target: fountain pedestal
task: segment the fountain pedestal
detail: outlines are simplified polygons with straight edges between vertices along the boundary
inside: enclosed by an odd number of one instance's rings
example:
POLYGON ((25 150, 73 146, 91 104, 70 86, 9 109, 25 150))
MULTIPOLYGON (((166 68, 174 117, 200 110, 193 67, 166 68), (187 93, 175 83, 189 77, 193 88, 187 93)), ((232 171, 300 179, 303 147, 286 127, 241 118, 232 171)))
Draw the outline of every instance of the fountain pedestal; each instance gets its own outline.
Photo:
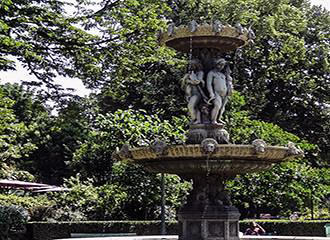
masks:
POLYGON ((239 238, 238 231, 239 233, 239 222, 240 213, 236 207, 232 206, 229 195, 224 189, 223 180, 215 175, 205 176, 193 177, 193 189, 187 200, 187 203, 182 207, 178 213, 178 219, 180 223, 180 240, 238 240, 239 238))
POLYGON ((192 210, 181 210, 178 214, 178 219, 180 223, 181 231, 179 235, 181 240, 239 240, 239 227, 238 223, 240 215, 236 207, 232 207, 210 206, 206 206, 202 211, 192 210))

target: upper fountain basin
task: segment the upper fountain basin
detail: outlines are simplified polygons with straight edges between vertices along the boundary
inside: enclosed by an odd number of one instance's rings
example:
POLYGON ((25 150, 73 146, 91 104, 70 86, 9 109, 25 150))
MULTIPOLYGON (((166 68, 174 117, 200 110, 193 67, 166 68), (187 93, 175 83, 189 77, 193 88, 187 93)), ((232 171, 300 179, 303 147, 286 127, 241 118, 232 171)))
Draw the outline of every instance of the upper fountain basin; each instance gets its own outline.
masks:
POLYGON ((130 149, 124 146, 121 151, 117 152, 117 156, 122 160, 130 160, 135 163, 143 165, 145 169, 151 172, 177 174, 218 174, 227 177, 233 177, 239 174, 261 171, 271 168, 273 164, 289 160, 302 155, 300 152, 294 153, 287 147, 273 146, 266 146, 260 151, 256 150, 256 146, 250 145, 218 144, 209 149, 202 145, 184 145, 160 146, 143 147, 130 149))
POLYGON ((196 28, 193 32, 188 26, 183 26, 175 27, 170 31, 161 33, 159 37, 160 43, 169 47, 173 48, 178 51, 185 52, 189 52, 191 48, 212 48, 220 50, 222 52, 228 52, 236 49, 243 46, 247 43, 248 39, 248 30, 244 29, 240 31, 236 28, 229 25, 222 26, 221 30, 215 32, 213 25, 206 24, 196 26, 196 28))

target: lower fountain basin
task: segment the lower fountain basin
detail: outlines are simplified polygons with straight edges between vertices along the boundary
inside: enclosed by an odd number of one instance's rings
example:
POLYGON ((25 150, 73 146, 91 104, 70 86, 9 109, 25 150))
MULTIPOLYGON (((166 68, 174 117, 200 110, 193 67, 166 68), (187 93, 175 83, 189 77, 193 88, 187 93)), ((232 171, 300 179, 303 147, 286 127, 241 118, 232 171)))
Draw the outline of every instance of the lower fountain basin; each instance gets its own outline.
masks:
POLYGON ((126 150, 125 154, 118 154, 123 158, 129 159, 135 163, 143 165, 145 169, 151 172, 177 174, 197 174, 202 175, 206 173, 211 174, 217 174, 228 177, 232 177, 238 174, 250 173, 270 169, 274 163, 290 160, 298 155, 290 153, 290 149, 286 147, 272 146, 265 146, 263 151, 257 151, 254 145, 217 144, 211 152, 206 150, 204 145, 175 145, 158 148, 156 146, 128 149, 126 150))

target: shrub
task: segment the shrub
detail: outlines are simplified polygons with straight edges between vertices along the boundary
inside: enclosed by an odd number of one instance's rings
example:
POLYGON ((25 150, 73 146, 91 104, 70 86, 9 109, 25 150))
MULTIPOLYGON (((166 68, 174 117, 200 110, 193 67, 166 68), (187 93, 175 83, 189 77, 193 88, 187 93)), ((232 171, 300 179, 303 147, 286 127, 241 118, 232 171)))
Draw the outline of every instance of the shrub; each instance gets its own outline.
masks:
POLYGON ((32 221, 39 221, 44 220, 51 215, 52 207, 55 203, 52 201, 48 200, 46 196, 18 196, 14 194, 0 194, 0 206, 10 206, 12 205, 19 206, 27 210, 32 221))
POLYGON ((1 240, 5 240, 9 239, 9 235, 12 233, 20 232, 25 231, 25 223, 27 223, 29 216, 28 212, 22 207, 13 205, 11 206, 6 206, 0 205, 0 234, 1 240))
POLYGON ((90 179, 83 181, 80 178, 79 173, 76 177, 72 177, 66 180, 65 181, 65 186, 71 190, 63 193, 54 193, 49 196, 55 203, 55 213, 52 217, 53 220, 60 221, 70 221, 95 220, 112 219, 114 212, 120 211, 123 199, 127 198, 126 195, 121 189, 121 187, 113 184, 107 184, 97 187, 93 185, 93 181, 90 179))

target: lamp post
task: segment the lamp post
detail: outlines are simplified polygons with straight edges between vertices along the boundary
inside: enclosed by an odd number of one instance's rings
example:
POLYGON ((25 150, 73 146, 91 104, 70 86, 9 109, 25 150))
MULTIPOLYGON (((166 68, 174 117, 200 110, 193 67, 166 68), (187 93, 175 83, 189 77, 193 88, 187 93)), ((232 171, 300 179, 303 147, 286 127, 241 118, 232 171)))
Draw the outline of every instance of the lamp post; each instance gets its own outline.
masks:
POLYGON ((164 173, 161 173, 161 235, 165 235, 166 233, 165 216, 165 178, 164 173))

